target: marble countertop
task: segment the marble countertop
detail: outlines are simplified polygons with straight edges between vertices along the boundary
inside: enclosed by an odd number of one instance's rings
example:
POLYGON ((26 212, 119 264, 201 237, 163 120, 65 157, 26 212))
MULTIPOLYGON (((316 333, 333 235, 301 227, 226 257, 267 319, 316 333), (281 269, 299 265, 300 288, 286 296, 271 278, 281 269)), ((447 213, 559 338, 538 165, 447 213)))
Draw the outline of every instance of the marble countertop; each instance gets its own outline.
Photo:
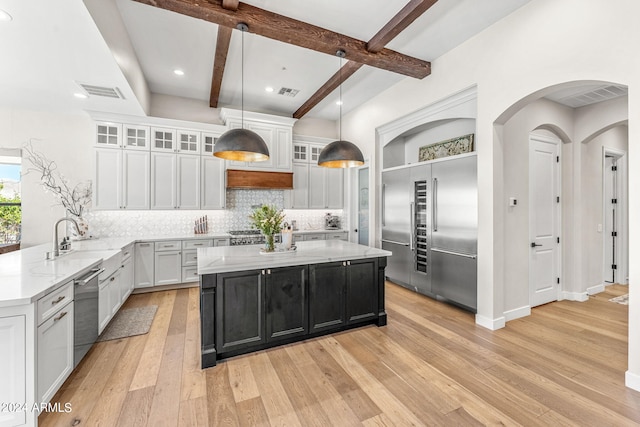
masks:
POLYGON ((229 238, 228 233, 212 233, 199 235, 147 236, 116 238, 100 238, 76 241, 72 241, 71 246, 72 250, 53 260, 46 260, 46 252, 51 251, 51 243, 44 244, 0 255, 0 307, 28 304, 67 283, 84 272, 117 254, 125 247, 135 242, 142 241, 181 240, 217 238, 229 238))
POLYGON ((316 229, 302 229, 294 230, 291 232, 295 235, 305 234, 328 233, 335 233, 348 232, 348 230, 344 229, 327 229, 320 228, 316 229))
POLYGON ((296 243, 297 250, 284 253, 261 254, 260 250, 264 245, 230 246, 202 248, 198 249, 198 275, 268 268, 322 263, 329 262, 392 256, 390 251, 379 249, 339 240, 322 240, 320 241, 307 241, 296 243))

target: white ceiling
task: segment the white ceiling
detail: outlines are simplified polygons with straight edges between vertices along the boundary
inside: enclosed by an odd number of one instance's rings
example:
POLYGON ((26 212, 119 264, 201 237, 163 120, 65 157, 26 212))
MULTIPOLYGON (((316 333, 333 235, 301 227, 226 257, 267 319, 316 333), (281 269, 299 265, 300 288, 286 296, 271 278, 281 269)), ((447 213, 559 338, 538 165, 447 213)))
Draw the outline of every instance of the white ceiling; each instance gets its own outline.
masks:
MULTIPOLYGON (((123 64, 123 58, 114 59, 116 49, 106 43, 82 0, 55 2, 48 0, 0 0, 0 8, 13 16, 12 22, 0 23, 0 48, 5 66, 0 67, 0 106, 62 111, 90 110, 135 115, 145 114, 118 64, 123 64), (78 82, 120 89, 125 99, 90 98, 83 100, 74 98, 73 93, 79 91, 78 82)), ((216 41, 217 25, 127 0, 99 0, 115 2, 137 57, 125 61, 138 61, 151 92, 179 96, 208 102, 216 41), (184 77, 173 74, 174 68, 184 69, 184 77)), ((274 41, 250 33, 244 35, 244 105, 247 110, 291 116, 340 66, 339 58, 274 41), (281 87, 299 89, 299 93, 293 98, 276 94, 281 87), (272 86, 276 92, 266 93, 265 86, 272 86)), ((388 48, 425 60, 432 61, 523 5, 530 0, 440 0, 389 44, 388 48)), ((246 0, 249 4, 367 41, 409 0, 246 0)), ((347 112, 406 77, 394 73, 364 66, 343 84, 343 112, 347 112)), ((220 98, 219 107, 241 107, 241 33, 236 29, 233 33, 220 98)), ((337 91, 314 108, 307 116, 334 120, 338 118, 337 91)))

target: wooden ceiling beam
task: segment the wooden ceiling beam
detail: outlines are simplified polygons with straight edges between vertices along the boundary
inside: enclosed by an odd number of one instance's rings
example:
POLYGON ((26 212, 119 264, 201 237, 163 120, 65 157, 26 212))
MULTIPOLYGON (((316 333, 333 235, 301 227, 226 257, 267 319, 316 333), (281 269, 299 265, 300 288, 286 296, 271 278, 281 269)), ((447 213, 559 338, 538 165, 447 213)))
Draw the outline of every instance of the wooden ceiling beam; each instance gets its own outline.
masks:
POLYGON ((215 1, 211 2, 195 0, 135 0, 139 2, 207 21, 230 28, 235 28, 238 23, 247 23, 250 32, 275 40, 335 56, 337 50, 341 49, 345 51, 348 60, 420 79, 430 74, 431 66, 429 62, 387 49, 375 53, 367 51, 367 43, 329 30, 281 15, 240 2, 236 11, 228 10, 222 6, 222 1, 215 1))
MULTIPOLYGON (((238 8, 239 4, 239 0, 222 0, 222 7, 228 10, 236 11, 238 8)), ((212 1, 216 1, 214 0, 209 0, 212 1)))
POLYGON ((293 113, 293 118, 298 119, 302 117, 338 87, 347 79, 363 66, 363 64, 350 61, 347 61, 338 72, 337 72, 319 89, 297 110, 293 113))
POLYGON ((216 108, 218 104, 224 71, 232 33, 232 29, 227 27, 218 26, 218 29, 215 54, 213 67, 211 88, 210 95, 210 108, 216 108))
POLYGON ((410 0, 380 31, 370 39, 367 45, 368 52, 379 52, 393 39, 438 1, 439 0, 410 0))

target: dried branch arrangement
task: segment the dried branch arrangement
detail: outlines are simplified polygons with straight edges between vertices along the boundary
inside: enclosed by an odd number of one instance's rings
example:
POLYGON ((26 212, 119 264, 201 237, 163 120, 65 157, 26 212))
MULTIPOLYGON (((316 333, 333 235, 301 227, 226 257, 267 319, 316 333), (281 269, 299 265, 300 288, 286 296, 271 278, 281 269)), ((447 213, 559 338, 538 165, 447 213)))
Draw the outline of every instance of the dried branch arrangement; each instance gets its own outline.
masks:
POLYGON ((82 217, 85 210, 91 203, 92 195, 91 181, 82 182, 72 187, 67 179, 57 170, 57 166, 55 162, 50 160, 42 153, 35 151, 31 141, 23 145, 23 157, 31 163, 32 167, 28 168, 24 174, 32 172, 40 174, 40 182, 46 193, 52 193, 57 200, 59 205, 62 205, 70 214, 78 217, 82 217))

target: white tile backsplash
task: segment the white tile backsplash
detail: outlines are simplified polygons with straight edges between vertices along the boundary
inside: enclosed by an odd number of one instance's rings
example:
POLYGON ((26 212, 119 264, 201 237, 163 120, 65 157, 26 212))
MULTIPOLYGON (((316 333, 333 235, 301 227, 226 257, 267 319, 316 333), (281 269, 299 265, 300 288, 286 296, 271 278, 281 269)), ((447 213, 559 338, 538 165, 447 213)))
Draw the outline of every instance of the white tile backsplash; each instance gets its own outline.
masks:
MULTIPOLYGON (((192 233, 195 220, 205 215, 208 217, 209 233, 219 233, 250 228, 250 223, 248 217, 254 208, 262 204, 272 204, 282 209, 284 202, 284 190, 226 190, 226 210, 174 210, 115 211, 91 211, 86 216, 89 226, 90 234, 96 237, 134 237, 148 235, 154 236, 161 235, 183 235, 192 233)), ((329 211, 334 215, 342 216, 342 210, 283 210, 286 216, 285 220, 290 224, 292 220, 296 220, 300 230, 309 229, 324 229, 324 215, 329 211)))

